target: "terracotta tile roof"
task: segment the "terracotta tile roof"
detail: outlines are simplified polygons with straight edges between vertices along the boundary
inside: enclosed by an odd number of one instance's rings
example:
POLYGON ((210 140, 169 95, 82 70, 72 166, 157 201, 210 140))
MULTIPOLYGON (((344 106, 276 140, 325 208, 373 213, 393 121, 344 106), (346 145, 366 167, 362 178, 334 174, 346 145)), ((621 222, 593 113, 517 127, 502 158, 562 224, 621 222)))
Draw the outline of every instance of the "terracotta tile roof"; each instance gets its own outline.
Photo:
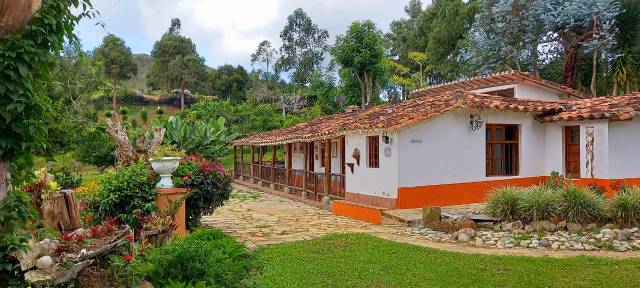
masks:
POLYGON ((489 75, 476 77, 454 81, 418 89, 413 91, 412 94, 416 97, 437 95, 449 91, 453 91, 458 89, 469 90, 473 90, 523 82, 528 82, 536 84, 558 91, 566 93, 571 96, 578 98, 586 98, 586 96, 581 92, 566 86, 550 81, 541 78, 527 73, 516 71, 506 71, 489 75))
POLYGON ((344 113, 326 116, 288 128, 275 130, 251 136, 234 141, 234 145, 255 145, 259 146, 312 141, 331 138, 343 135, 348 132, 385 130, 386 131, 394 131, 443 114, 453 109, 464 108, 478 110, 502 110, 520 112, 528 112, 540 114, 555 113, 564 111, 563 101, 549 101, 511 98, 497 96, 459 91, 449 92, 434 96, 414 98, 400 103, 379 105, 363 111, 344 113))
POLYGON ((566 109, 562 112, 541 117, 541 120, 545 122, 572 121, 606 119, 616 121, 630 120, 640 114, 640 92, 635 92, 630 94, 619 96, 600 97, 576 100, 569 100, 565 105, 566 109))

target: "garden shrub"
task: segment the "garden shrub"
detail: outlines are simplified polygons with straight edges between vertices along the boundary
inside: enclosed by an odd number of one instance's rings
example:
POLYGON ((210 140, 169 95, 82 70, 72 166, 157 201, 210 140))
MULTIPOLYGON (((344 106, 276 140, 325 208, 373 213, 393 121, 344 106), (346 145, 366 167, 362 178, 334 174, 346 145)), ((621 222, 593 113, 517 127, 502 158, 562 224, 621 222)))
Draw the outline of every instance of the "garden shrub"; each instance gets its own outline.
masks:
POLYGON ((18 261, 11 256, 12 253, 19 251, 25 248, 30 235, 26 230, 28 222, 35 220, 35 212, 29 204, 29 195, 25 193, 16 191, 12 191, 0 204, 0 287, 25 287, 22 282, 22 275, 19 273, 20 269, 18 261))
POLYGON ((186 160, 183 160, 180 166, 173 174, 176 187, 187 187, 189 191, 186 201, 186 206, 187 228, 192 229, 200 225, 200 220, 203 215, 211 213, 217 208, 223 205, 224 201, 228 200, 232 190, 231 183, 231 179, 224 174, 224 169, 218 161, 211 161, 193 156, 189 156, 186 160))
POLYGON ((555 218, 558 212, 558 206, 559 198, 556 192, 548 189, 547 189, 546 186, 533 186, 521 190, 521 201, 519 206, 519 210, 522 218, 532 221, 549 220, 555 218))
POLYGON ((138 269, 142 270, 147 280, 160 287, 169 282, 175 282, 195 284, 205 281, 207 287, 239 287, 250 274, 255 265, 253 255, 246 251, 245 247, 230 237, 225 235, 220 230, 197 230, 184 238, 174 239, 169 245, 148 250, 140 264, 136 263, 138 269))
POLYGON ((499 218, 505 221, 512 221, 520 218, 519 208, 521 197, 520 188, 512 186, 506 186, 504 187, 500 187, 495 189, 490 192, 486 200, 485 213, 491 216, 499 218))
POLYGON ((53 170, 52 173, 56 181, 59 185, 61 189, 72 189, 80 186, 82 182, 82 175, 74 173, 67 167, 63 167, 53 170))
POLYGON ((580 188, 574 185, 569 185, 560 191, 560 201, 558 209, 559 216, 569 222, 583 223, 596 222, 604 218, 605 216, 605 208, 606 200, 603 196, 598 196, 587 188, 580 188))
POLYGON ((108 136, 106 132, 96 127, 91 127, 83 130, 80 139, 83 139, 77 143, 76 156, 78 160, 98 167, 101 169, 115 165, 116 161, 114 152, 116 148, 116 144, 113 139, 108 136))
POLYGON ((609 205, 609 214, 611 218, 621 225, 632 226, 638 226, 640 223, 640 188, 636 187, 625 187, 625 190, 619 190, 615 197, 611 201, 609 205))
POLYGON ((135 211, 140 210, 143 215, 147 215, 156 210, 155 200, 157 196, 157 192, 154 188, 158 179, 151 171, 149 165, 142 161, 139 161, 128 166, 122 167, 118 171, 106 173, 100 180, 100 187, 96 194, 90 197, 89 204, 90 208, 101 218, 109 216, 116 217, 121 223, 128 224, 136 228, 141 226, 135 211))

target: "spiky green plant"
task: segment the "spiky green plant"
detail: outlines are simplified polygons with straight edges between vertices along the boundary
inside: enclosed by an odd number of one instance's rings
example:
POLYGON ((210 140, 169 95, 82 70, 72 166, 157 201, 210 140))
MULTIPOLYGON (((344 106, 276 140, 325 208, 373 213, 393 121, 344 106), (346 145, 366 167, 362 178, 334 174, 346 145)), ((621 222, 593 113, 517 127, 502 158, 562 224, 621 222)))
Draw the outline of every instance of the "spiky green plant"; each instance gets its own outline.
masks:
POLYGON ((512 186, 506 186, 504 187, 500 187, 493 190, 489 193, 486 199, 486 205, 484 209, 484 212, 489 215, 507 221, 511 221, 519 219, 520 215, 518 208, 521 195, 520 188, 512 186))
POLYGON ((570 222, 583 223, 596 222, 606 217, 605 210, 606 199, 602 196, 598 196, 587 188, 581 188, 571 184, 562 189, 560 195, 559 215, 567 221, 570 222))
POLYGON ((640 223, 640 188, 636 186, 629 186, 631 187, 626 187, 624 192, 620 191, 611 201, 608 208, 608 213, 612 219, 616 221, 619 224, 625 226, 638 226, 640 223))
POLYGON ((521 199, 519 207, 519 210, 523 219, 529 220, 534 222, 544 220, 551 220, 557 216, 559 199, 558 195, 555 191, 548 189, 544 186, 534 186, 521 190, 521 199))

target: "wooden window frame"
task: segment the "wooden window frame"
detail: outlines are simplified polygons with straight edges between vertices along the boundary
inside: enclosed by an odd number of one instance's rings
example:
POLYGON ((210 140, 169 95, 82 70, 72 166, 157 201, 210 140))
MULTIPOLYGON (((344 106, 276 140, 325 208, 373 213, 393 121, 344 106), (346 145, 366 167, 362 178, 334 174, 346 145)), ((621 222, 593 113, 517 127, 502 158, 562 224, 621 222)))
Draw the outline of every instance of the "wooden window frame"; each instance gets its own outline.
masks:
POLYGON ((519 176, 520 160, 520 140, 521 138, 520 125, 516 124, 487 124, 485 129, 485 135, 488 134, 486 130, 491 129, 491 138, 493 138, 496 128, 502 128, 506 135, 506 127, 514 127, 516 135, 515 140, 494 140, 487 137, 485 140, 485 145, 486 153, 485 157, 486 161, 486 177, 502 177, 519 176), (512 161, 511 165, 513 166, 513 173, 497 173, 494 169, 494 162, 497 160, 505 161, 505 167, 506 165, 506 155, 499 158, 493 157, 493 150, 492 146, 496 144, 514 144, 511 157, 512 161))
POLYGON ((379 168, 380 166, 380 137, 379 135, 376 135, 372 136, 368 136, 366 137, 367 147, 367 167, 370 168, 379 168))

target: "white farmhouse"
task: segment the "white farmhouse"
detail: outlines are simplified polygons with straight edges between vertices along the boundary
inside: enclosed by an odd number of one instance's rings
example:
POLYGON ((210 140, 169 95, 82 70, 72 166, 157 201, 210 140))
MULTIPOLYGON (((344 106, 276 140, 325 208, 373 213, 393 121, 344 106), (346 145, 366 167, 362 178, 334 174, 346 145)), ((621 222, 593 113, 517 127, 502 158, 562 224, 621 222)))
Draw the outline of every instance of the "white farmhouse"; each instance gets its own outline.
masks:
POLYGON ((442 84, 414 91, 412 99, 400 103, 379 105, 365 110, 326 116, 292 127, 254 135, 234 142, 236 181, 307 201, 331 204, 334 213, 376 223, 380 221, 380 212, 386 209, 416 208, 428 205, 452 205, 482 202, 488 191, 498 186, 511 185, 525 186, 539 184, 555 171, 572 179, 580 186, 595 183, 608 189, 616 180, 640 184, 640 116, 640 93, 614 97, 587 98, 576 90, 521 72, 504 72, 498 74, 442 84), (276 153, 282 146, 285 153, 276 153))

